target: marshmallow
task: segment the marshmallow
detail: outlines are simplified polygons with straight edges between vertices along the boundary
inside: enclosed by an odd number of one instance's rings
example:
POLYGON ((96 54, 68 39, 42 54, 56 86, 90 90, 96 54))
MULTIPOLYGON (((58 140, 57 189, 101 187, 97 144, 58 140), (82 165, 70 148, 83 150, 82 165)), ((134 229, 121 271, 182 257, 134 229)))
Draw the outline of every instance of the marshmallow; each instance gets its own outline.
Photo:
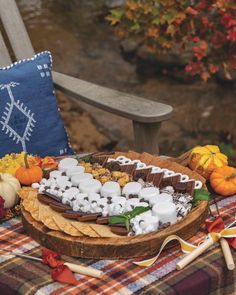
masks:
POLYGON ((149 204, 146 202, 139 202, 138 207, 149 207, 149 204))
POLYGON ((63 192, 60 190, 57 191, 57 195, 60 199, 62 196, 63 192))
POLYGON ((126 202, 125 207, 125 211, 131 211, 136 207, 139 205, 139 199, 137 198, 130 198, 132 199, 128 199, 126 202))
POLYGON ((137 164, 135 165, 141 164, 143 163, 139 160, 134 160, 130 162, 133 164, 137 164))
POLYGON ((80 203, 78 199, 76 199, 71 202, 72 210, 75 211, 80 211, 81 204, 80 203))
POLYGON ((94 193, 90 193, 88 196, 88 200, 91 202, 96 201, 97 203, 100 199, 100 194, 94 193))
POLYGON ((40 186, 38 190, 38 191, 41 195, 45 190, 45 186, 41 185, 40 186))
POLYGON ((171 170, 167 170, 165 171, 164 172, 164 178, 169 177, 175 175, 175 172, 171 170))
POLYGON ((166 186, 168 187, 164 187, 161 191, 161 193, 165 193, 172 194, 175 192, 174 188, 171 186, 166 186))
POLYGON ((72 167, 68 169, 67 168, 66 174, 68 177, 72 177, 72 176, 77 174, 84 173, 85 169, 83 166, 76 166, 72 167))
POLYGON ((81 201, 81 208, 80 206, 81 211, 86 213, 87 211, 89 213, 91 209, 91 205, 90 205, 89 201, 85 200, 84 199, 82 203, 81 201))
POLYGON ((78 161, 76 159, 72 158, 66 158, 62 159, 59 163, 58 167, 59 171, 66 172, 67 170, 68 169, 72 167, 74 167, 78 165, 78 161))
POLYGON ((194 189, 201 189, 202 187, 202 182, 200 181, 195 181, 195 185, 194 189))
POLYGON ((88 173, 82 173, 74 175, 71 177, 71 181, 74 186, 78 186, 84 181, 91 179, 93 179, 93 178, 92 174, 88 173))
POLYGON ((142 189, 142 185, 140 183, 136 182, 130 182, 128 183, 124 186, 124 187, 122 191, 122 195, 125 195, 127 197, 132 194, 133 195, 138 195, 141 189, 142 189))
POLYGON ((50 172, 49 177, 50 178, 54 178, 54 179, 61 176, 62 172, 63 171, 54 170, 50 172))
POLYGON ((57 178, 56 181, 57 183, 62 182, 69 181, 69 177, 65 176, 61 176, 57 178))
POLYGON ((101 182, 95 179, 88 179, 90 180, 85 180, 79 184, 79 189, 80 187, 81 192, 86 193, 98 193, 100 190, 102 186, 101 182))
POLYGON ((173 202, 173 198, 170 194, 164 193, 159 194, 161 195, 151 197, 149 200, 149 204, 152 206, 158 203, 167 202, 173 202))
POLYGON ((163 203, 158 203, 154 205, 152 209, 153 215, 158 217, 161 223, 166 223, 171 222, 169 223, 173 224, 177 222, 177 216, 176 207, 173 203, 169 202, 161 202, 163 203))
POLYGON ((123 156, 120 156, 116 158, 116 160, 123 164, 125 164, 125 162, 129 162, 130 164, 131 160, 123 156))
POLYGON ((159 194, 159 189, 155 187, 147 187, 142 189, 141 189, 139 193, 139 198, 141 199, 148 200, 152 197, 157 197, 159 194))
POLYGON ((107 162, 112 162, 116 161, 116 159, 110 158, 109 159, 108 157, 107 162))
POLYGON ((132 219, 131 218, 131 223, 136 223, 138 222, 147 216, 148 217, 152 216, 152 212, 153 211, 149 210, 136 216, 132 219))
POLYGON ((72 198, 73 198, 80 192, 78 188, 74 187, 72 187, 68 189, 63 193, 63 196, 72 196, 72 198))
POLYGON ((31 186, 32 188, 37 189, 40 187, 39 183, 33 183, 31 186))
POLYGON ((187 175, 181 174, 180 181, 182 182, 186 182, 190 179, 189 178, 187 175))
POLYGON ((66 181, 61 183, 59 181, 58 186, 61 190, 66 190, 64 189, 69 188, 73 185, 72 184, 70 181, 66 181))
POLYGON ((108 207, 109 213, 110 216, 114 215, 118 215, 122 213, 123 213, 123 207, 122 205, 117 203, 113 203, 112 205, 111 203, 108 207))
POLYGON ((126 198, 125 197, 115 196, 116 197, 112 197, 111 202, 113 203, 122 204, 120 205, 125 205, 126 201, 126 198))
POLYGON ((159 221, 158 217, 154 216, 147 216, 149 217, 144 217, 139 223, 139 225, 145 234, 146 233, 147 233, 154 230, 157 230, 159 225, 159 221), (151 228, 150 226, 151 224, 151 228))
POLYGON ((42 181, 41 179, 40 184, 45 184, 47 180, 46 178, 42 178, 42 181))
POLYGON ((121 195, 121 191, 120 187, 118 183, 113 181, 109 181, 107 182, 102 186, 101 191, 101 195, 104 197, 108 197, 119 196, 121 195))
POLYGON ((154 166, 152 169, 151 173, 154 173, 152 174, 157 173, 163 172, 161 171, 163 170, 159 167, 154 166))
POLYGON ((138 170, 146 168, 146 164, 141 162, 142 163, 137 163, 137 167, 136 170, 138 170))
POLYGON ((97 203, 99 206, 103 206, 103 207, 107 206, 107 200, 108 202, 107 198, 100 198, 97 203))
POLYGON ((80 202, 82 204, 84 200, 84 199, 88 197, 88 195, 84 193, 78 193, 73 197, 80 202))

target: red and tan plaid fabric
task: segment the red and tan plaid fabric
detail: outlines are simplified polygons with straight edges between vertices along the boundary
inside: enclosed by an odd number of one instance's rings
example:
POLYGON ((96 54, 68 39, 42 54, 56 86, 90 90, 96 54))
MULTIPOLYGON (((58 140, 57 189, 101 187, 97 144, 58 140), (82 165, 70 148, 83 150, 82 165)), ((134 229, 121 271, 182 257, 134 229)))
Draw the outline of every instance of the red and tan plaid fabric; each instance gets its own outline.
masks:
MULTIPOLYGON (((183 255, 178 247, 163 251, 157 262, 152 266, 145 268, 134 265, 131 260, 121 260, 117 261, 107 260, 98 260, 100 261, 81 259, 76 259, 68 257, 62 257, 67 261, 84 265, 88 265, 101 270, 105 271, 105 277, 101 280, 80 275, 76 275, 78 282, 78 286, 71 286, 51 281, 50 271, 49 267, 38 262, 10 256, 0 255, 0 295, 20 294, 27 295, 31 294, 44 295, 50 294, 54 295, 59 294, 86 294, 90 295, 101 294, 144 294, 153 295, 161 294, 170 295, 177 294, 181 295, 230 294, 236 294, 236 275, 235 271, 228 271, 219 246, 214 246, 207 252, 190 265, 181 271, 176 271, 175 268, 176 263, 183 255)), ((0 225, 0 249, 19 251, 30 255, 37 256, 41 255, 40 246, 30 238, 26 234, 19 219, 15 218, 0 225)), ((218 204, 221 213, 226 223, 233 221, 236 210, 236 196, 221 200, 218 204)), ((205 234, 204 227, 199 230, 196 236, 188 241, 197 244, 205 234)), ((236 255, 233 249, 234 259, 236 255)))

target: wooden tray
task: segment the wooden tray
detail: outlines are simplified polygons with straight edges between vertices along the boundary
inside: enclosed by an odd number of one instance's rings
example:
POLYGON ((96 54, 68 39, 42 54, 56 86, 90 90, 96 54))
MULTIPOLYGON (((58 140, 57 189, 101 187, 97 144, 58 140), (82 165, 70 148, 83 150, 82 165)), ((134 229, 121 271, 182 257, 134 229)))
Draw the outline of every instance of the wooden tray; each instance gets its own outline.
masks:
POLYGON ((40 244, 50 249, 65 255, 77 257, 99 259, 109 259, 132 258, 156 254, 165 238, 172 234, 179 235, 182 239, 187 239, 193 236, 197 231, 206 218, 208 210, 208 203, 204 200, 184 218, 177 223, 167 228, 149 234, 132 237, 108 238, 73 237, 57 231, 50 230, 41 223, 34 220, 29 213, 22 208, 22 220, 24 227, 29 235, 40 244))

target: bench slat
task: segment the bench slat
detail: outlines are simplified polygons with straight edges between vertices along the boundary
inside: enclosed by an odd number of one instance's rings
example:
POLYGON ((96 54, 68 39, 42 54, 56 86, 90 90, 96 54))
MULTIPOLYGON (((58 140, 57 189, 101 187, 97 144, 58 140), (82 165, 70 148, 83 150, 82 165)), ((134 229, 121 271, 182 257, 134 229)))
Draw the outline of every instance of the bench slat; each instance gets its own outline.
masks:
POLYGON ((10 65, 12 62, 6 46, 2 35, 0 31, 0 67, 4 67, 10 65))
POLYGON ((0 16, 11 45, 17 60, 32 57, 34 54, 34 50, 25 27, 17 6, 14 0, 0 0, 0 16))
POLYGON ((137 96, 131 95, 94 84, 72 77, 57 72, 53 72, 53 78, 56 88, 73 97, 84 102, 97 107, 106 111, 125 117, 134 121, 147 123, 158 122, 168 119, 171 115, 172 111, 172 107, 168 105, 148 100, 137 96))

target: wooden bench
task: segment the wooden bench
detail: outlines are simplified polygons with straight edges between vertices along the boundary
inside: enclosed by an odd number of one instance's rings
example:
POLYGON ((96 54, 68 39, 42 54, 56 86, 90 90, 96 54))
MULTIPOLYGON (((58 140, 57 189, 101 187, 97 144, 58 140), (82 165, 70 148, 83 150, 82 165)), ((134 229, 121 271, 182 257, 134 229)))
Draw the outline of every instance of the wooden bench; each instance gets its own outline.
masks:
MULTIPOLYGON (((133 125, 135 141, 135 149, 140 152, 144 151, 156 154, 159 152, 158 145, 158 132, 162 121, 170 118, 172 111, 172 107, 165 104, 152 101, 139 97, 103 87, 57 72, 53 72, 53 76, 55 87, 68 95, 75 101, 81 101, 107 111, 129 119, 133 121, 133 125)), ((8 38, 8 42, 12 49, 16 60, 32 57, 35 53, 17 6, 14 0, 0 0, 0 17, 5 33, 8 38)), ((12 60, 0 30, 0 68, 12 64, 12 60)))

